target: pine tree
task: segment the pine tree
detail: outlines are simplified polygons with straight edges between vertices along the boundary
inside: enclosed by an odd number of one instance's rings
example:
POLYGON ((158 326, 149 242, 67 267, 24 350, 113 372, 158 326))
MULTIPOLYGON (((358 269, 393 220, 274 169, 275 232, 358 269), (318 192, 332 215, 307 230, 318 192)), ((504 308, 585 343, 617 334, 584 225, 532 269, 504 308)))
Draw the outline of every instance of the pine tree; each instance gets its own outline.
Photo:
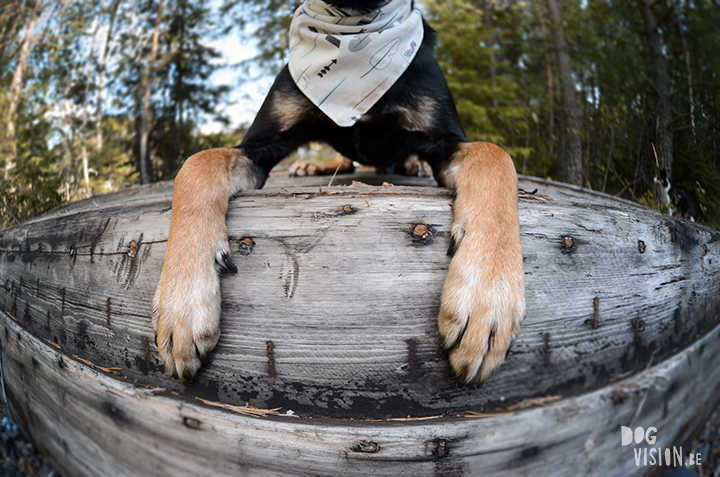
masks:
POLYGON ((547 0, 548 13, 551 21, 555 47, 555 52, 560 82, 560 96, 562 107, 561 123, 562 147, 558 160, 558 175, 560 179, 573 184, 582 185, 582 154, 580 136, 580 124, 576 94, 576 83, 570 63, 566 34, 561 14, 556 0, 547 0))
POLYGON ((512 156, 527 155, 529 151, 524 141, 519 139, 526 129, 525 109, 518 100, 518 87, 509 73, 511 69, 506 52, 501 49, 495 50, 496 42, 502 42, 504 26, 509 32, 513 30, 511 22, 502 23, 503 17, 490 5, 486 5, 484 1, 461 0, 457 1, 437 0, 428 2, 428 20, 438 33, 437 59, 444 73, 469 139, 493 142, 504 146, 512 156), (494 29, 488 30, 487 24, 493 25, 494 29), (492 45, 488 44, 489 38, 493 39, 492 45))

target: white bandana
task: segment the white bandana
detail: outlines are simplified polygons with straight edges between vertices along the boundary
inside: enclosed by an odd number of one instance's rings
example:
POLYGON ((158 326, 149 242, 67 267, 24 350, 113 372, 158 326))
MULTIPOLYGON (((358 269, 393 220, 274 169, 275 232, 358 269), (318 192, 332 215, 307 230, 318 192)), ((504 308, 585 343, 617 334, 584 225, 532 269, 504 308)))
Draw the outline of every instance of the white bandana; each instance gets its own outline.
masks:
POLYGON ((337 124, 344 127, 352 126, 389 90, 410 64, 422 43, 423 35, 421 12, 412 9, 411 0, 390 0, 386 5, 368 14, 362 14, 353 10, 336 8, 320 0, 308 0, 295 11, 290 30, 290 48, 289 71, 300 90, 320 109, 337 124))

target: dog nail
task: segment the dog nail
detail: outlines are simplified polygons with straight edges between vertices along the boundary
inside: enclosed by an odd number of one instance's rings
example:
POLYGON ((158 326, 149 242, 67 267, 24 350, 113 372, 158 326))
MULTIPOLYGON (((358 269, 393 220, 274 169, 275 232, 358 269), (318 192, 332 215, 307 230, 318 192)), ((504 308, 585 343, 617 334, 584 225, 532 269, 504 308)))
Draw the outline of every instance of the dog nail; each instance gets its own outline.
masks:
POLYGON ((453 237, 451 235, 450 243, 447 251, 447 255, 451 257, 454 256, 459 246, 459 242, 453 237))
POLYGON ((231 260, 229 254, 226 252, 221 252, 221 259, 218 263, 222 272, 237 273, 238 270, 235 264, 231 260))

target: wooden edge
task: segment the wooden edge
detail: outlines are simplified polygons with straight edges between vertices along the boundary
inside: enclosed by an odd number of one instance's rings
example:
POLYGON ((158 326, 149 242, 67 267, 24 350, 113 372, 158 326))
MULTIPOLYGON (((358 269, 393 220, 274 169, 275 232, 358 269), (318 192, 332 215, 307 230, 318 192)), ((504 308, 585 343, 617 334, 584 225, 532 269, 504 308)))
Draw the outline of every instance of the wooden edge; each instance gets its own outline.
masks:
POLYGON ((427 420, 368 421, 279 417, 254 417, 165 394, 161 390, 140 388, 75 360, 24 331, 21 326, 4 315, 0 318, 3 368, 9 405, 13 418, 38 447, 65 475, 225 475, 241 473, 269 475, 305 474, 324 475, 352 475, 413 473, 419 475, 437 475, 437 471, 478 472, 491 476, 505 472, 562 475, 592 472, 624 475, 657 469, 636 465, 632 450, 643 445, 620 446, 620 426, 656 427, 656 442, 650 447, 663 449, 681 445, 712 411, 720 394, 720 326, 675 356, 652 368, 581 396, 557 400, 548 399, 545 405, 503 414, 427 420))
POLYGON ((518 178, 520 182, 525 182, 535 184, 564 192, 571 192, 579 194, 581 196, 590 196, 619 203, 627 206, 631 206, 650 210, 654 210, 644 205, 634 201, 606 193, 571 184, 533 176, 518 174, 518 178))
POLYGON ((37 217, 32 218, 24 222, 22 225, 59 217, 63 217, 95 209, 102 209, 108 207, 108 205, 119 205, 131 202, 149 202, 157 200, 156 196, 160 196, 161 200, 170 200, 172 196, 173 185, 173 181, 165 181, 161 182, 135 186, 106 194, 102 194, 89 198, 63 204, 52 209, 37 217))
MULTIPOLYGON (((387 196, 410 195, 431 197, 442 196, 452 198, 453 194, 451 190, 439 187, 415 184, 401 185, 385 185, 362 182, 364 175, 345 174, 342 178, 344 183, 327 186, 326 178, 321 176, 322 182, 315 184, 311 181, 300 181, 292 185, 269 185, 262 189, 245 191, 230 200, 231 208, 233 202, 249 198, 266 197, 304 197, 309 198, 319 196, 355 196, 359 195, 378 196, 387 196)), ((97 210, 102 210, 131 205, 147 205, 164 202, 171 203, 173 188, 173 182, 162 182, 115 192, 59 206, 39 216, 22 223, 24 225, 65 217, 97 210)), ((379 179, 396 177, 376 175, 379 179)), ((315 177, 298 179, 318 179, 315 177)))

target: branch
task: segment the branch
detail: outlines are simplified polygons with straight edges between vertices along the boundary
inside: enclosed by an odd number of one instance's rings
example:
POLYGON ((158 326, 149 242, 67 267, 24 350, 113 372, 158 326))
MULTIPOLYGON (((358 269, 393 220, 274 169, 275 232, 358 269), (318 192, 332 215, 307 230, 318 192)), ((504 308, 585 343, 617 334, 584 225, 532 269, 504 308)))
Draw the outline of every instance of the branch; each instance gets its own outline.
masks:
POLYGON ((681 119, 695 114, 696 113, 686 113, 675 117, 672 121, 670 125, 671 126, 676 122, 681 119))
POLYGON ((690 88, 691 86, 693 87, 702 85, 707 86, 712 86, 712 83, 710 83, 706 81, 698 81, 689 84, 677 89, 671 94, 671 98, 673 97, 680 92, 690 88))
POLYGON ((3 202, 5 210, 8 216, 15 220, 18 225, 21 224, 20 220, 14 215, 11 212, 8 206, 6 198, 3 198, 3 202))
MULTIPOLYGON (((615 194, 616 197, 622 194, 637 182, 637 179, 626 183, 625 182, 616 170, 611 161, 608 165, 612 170, 613 174, 620 183, 624 185, 623 189, 619 193, 615 194)), ((633 198, 633 200, 637 201, 633 190, 631 188, 630 192, 633 198)))
POLYGON ((710 126, 707 124, 703 125, 697 125, 693 128, 692 126, 685 126, 677 128, 673 128, 671 132, 677 132, 686 130, 690 129, 699 130, 709 129, 710 126))

